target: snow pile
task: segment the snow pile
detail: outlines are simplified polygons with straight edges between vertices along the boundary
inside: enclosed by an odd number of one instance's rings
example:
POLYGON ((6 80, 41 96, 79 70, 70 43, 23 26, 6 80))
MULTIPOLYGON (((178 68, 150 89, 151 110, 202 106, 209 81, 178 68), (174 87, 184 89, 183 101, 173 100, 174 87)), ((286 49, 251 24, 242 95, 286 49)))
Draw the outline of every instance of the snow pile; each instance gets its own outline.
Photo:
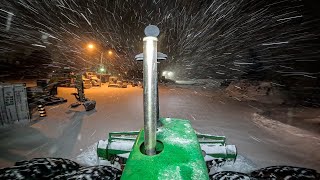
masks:
MULTIPOLYGON (((74 160, 81 165, 86 166, 91 166, 104 165, 111 166, 118 169, 121 169, 121 165, 117 162, 116 162, 113 164, 110 163, 110 161, 106 160, 99 159, 97 155, 97 143, 95 143, 87 148, 87 149, 77 156, 74 160)), ((127 156, 126 158, 128 158, 127 156)))
POLYGON ((75 162, 76 160, 79 164, 87 166, 94 166, 99 164, 97 154, 97 143, 94 144, 90 146, 75 158, 75 162))
POLYGON ((273 86, 272 82, 255 81, 241 80, 239 81, 235 81, 230 83, 229 85, 226 89, 226 93, 230 96, 240 101, 246 100, 253 101, 258 101, 264 103, 278 104, 282 104, 284 102, 284 98, 282 97, 280 92, 277 88, 273 86))
POLYGON ((212 167, 209 174, 211 174, 222 171, 232 171, 246 173, 252 172, 253 170, 257 169, 256 165, 251 161, 243 156, 239 155, 238 155, 236 160, 233 164, 233 162, 227 162, 223 165, 219 167, 212 167))
POLYGON ((187 80, 176 80, 176 84, 180 85, 184 85, 201 86, 205 88, 216 88, 221 86, 222 80, 220 79, 189 79, 187 80))
POLYGON ((195 81, 197 85, 202 85, 204 87, 213 88, 220 87, 221 85, 222 80, 216 79, 199 79, 195 80, 195 81))
POLYGON ((108 141, 106 140, 99 140, 97 147, 100 149, 106 149, 108 144, 108 141))
POLYGON ((281 122, 266 118, 254 112, 252 120, 258 127, 264 128, 269 131, 275 134, 282 134, 282 136, 283 138, 285 133, 286 134, 293 138, 301 138, 311 140, 316 144, 320 144, 320 139, 319 135, 308 131, 304 130, 298 128, 287 124, 281 123, 281 122))

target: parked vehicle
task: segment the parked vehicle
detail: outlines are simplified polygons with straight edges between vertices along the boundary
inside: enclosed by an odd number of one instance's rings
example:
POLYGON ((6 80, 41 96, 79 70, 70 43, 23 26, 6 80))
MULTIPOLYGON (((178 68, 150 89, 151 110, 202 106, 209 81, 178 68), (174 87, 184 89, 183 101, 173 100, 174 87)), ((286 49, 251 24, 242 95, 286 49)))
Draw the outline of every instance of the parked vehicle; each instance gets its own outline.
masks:
POLYGON ((94 72, 85 72, 84 75, 86 79, 89 79, 93 87, 94 86, 100 86, 101 82, 102 81, 98 78, 96 73, 94 72))
POLYGON ((127 88, 128 84, 128 81, 127 80, 123 80, 122 83, 122 88, 127 88))
POLYGON ((130 80, 128 83, 128 85, 131 85, 133 87, 138 86, 138 81, 134 80, 130 80))
POLYGON ((124 80, 124 81, 119 80, 119 78, 115 76, 110 76, 109 78, 109 82, 108 87, 112 87, 123 88, 127 88, 128 84, 128 81, 124 80))
POLYGON ((108 87, 119 87, 119 84, 117 83, 118 81, 118 77, 114 76, 110 76, 109 79, 108 87))

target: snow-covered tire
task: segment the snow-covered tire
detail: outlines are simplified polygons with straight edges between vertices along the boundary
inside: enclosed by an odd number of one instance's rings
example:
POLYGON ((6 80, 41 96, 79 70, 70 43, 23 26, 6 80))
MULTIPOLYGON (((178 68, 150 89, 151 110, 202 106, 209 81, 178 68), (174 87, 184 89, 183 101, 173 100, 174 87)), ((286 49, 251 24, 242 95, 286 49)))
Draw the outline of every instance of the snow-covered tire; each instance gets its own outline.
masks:
POLYGON ((77 171, 74 173, 67 174, 61 175, 55 177, 54 180, 120 180, 120 179, 122 172, 121 170, 114 168, 110 166, 92 166, 90 167, 85 167, 81 168, 77 171))
POLYGON ((256 170, 252 172, 251 171, 251 176, 260 179, 284 179, 291 180, 295 179, 312 180, 318 180, 320 179, 320 175, 316 170, 298 167, 288 166, 269 166, 271 167, 267 167, 256 170))
POLYGON ((75 162, 72 161, 67 159, 57 158, 36 158, 29 161, 22 161, 15 163, 15 166, 7 168, 0 169, 0 179, 49 179, 61 174, 70 173, 74 172, 80 168, 80 165, 75 162))
POLYGON ((255 178, 251 177, 248 175, 243 173, 230 171, 220 171, 222 172, 218 172, 211 175, 209 175, 209 179, 212 180, 231 180, 229 179, 236 180, 256 180, 255 178))

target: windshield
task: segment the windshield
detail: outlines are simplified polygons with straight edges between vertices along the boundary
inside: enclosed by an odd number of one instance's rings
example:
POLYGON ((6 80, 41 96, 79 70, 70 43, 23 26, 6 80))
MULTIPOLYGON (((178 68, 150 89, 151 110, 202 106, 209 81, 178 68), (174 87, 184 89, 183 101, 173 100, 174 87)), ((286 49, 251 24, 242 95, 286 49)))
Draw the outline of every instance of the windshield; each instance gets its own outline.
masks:
POLYGON ((227 0, 172 1, 158 0, 149 1, 117 0, 113 1, 91 0, 44 0, 40 1, 24 0, 1 0, 0 5, 0 119, 0 168, 13 166, 15 162, 40 157, 56 157, 66 158, 85 165, 96 165, 96 153, 97 142, 101 139, 108 139, 108 133, 116 131, 138 131, 144 127, 144 95, 146 86, 143 81, 144 73, 144 62, 137 55, 144 56, 145 29, 150 24, 158 26, 160 33, 156 38, 158 58, 156 78, 159 85, 159 116, 189 120, 195 132, 214 135, 225 136, 228 143, 236 146, 238 155, 236 161, 223 168, 213 167, 211 173, 225 170, 229 170, 247 173, 262 167, 278 165, 296 166, 320 170, 320 71, 320 23, 319 8, 311 1, 281 1, 251 0, 247 1, 227 0))

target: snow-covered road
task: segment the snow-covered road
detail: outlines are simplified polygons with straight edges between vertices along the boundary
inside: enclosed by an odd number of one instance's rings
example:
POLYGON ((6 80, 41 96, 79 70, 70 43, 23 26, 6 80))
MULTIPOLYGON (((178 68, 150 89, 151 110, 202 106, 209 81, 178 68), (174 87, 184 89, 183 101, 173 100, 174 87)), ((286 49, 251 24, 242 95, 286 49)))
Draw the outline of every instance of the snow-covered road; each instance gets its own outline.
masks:
MULTIPOLYGON (((225 97, 219 90, 203 90, 196 88, 186 89, 174 87, 160 87, 160 116, 165 117, 172 117, 189 119, 196 131, 208 134, 225 135, 229 143, 237 146, 240 157, 235 169, 239 171, 244 171, 254 166, 258 168, 273 165, 292 165, 316 169, 320 172, 320 153, 317 153, 320 148, 320 135, 318 134, 287 125, 260 115, 254 107, 246 102, 241 102, 225 97)), ((76 91, 72 88, 58 88, 58 95, 68 99, 68 103, 46 107, 47 117, 33 122, 29 125, 19 125, 9 128, 2 128, 0 132, 0 167, 11 166, 16 161, 38 157, 64 157, 84 162, 94 160, 86 154, 94 154, 94 145, 98 140, 107 138, 107 134, 112 131, 118 131, 139 130, 143 125, 142 89, 138 87, 124 89, 110 88, 105 87, 92 88, 85 91, 87 97, 97 101, 96 111, 86 112, 82 106, 72 110, 68 106, 76 100, 70 94, 76 91)))

